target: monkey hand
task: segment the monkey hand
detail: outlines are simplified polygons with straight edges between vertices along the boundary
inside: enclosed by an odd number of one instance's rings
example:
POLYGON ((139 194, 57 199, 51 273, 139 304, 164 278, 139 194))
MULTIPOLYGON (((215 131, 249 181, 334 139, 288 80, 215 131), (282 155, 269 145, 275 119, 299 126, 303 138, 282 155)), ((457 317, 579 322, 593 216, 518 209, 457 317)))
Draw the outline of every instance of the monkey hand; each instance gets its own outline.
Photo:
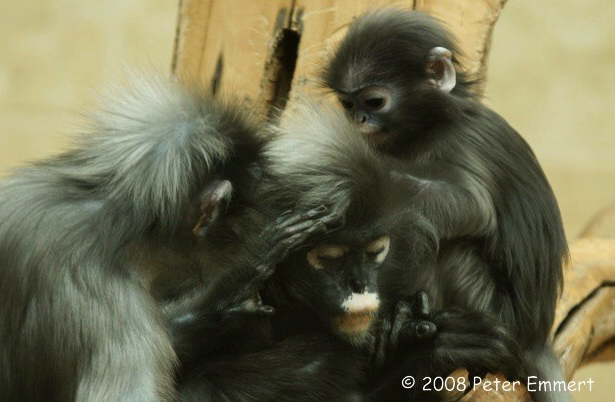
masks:
POLYGON ((437 332, 431 341, 420 346, 420 353, 417 347, 413 347, 411 353, 423 354, 424 363, 429 362, 438 372, 430 373, 434 375, 447 375, 459 368, 465 368, 471 373, 482 377, 488 373, 502 373, 510 380, 524 378, 520 348, 514 336, 506 326, 494 318, 484 313, 451 309, 435 311, 431 317, 437 328, 437 332))
POLYGON ((249 315, 254 314, 264 316, 273 315, 275 311, 271 306, 263 305, 259 292, 263 284, 274 272, 276 264, 283 260, 292 251, 303 244, 310 236, 326 232, 326 223, 332 218, 326 216, 327 209, 324 205, 306 212, 299 214, 293 214, 291 210, 283 214, 265 229, 261 235, 262 242, 258 247, 263 249, 255 250, 255 254, 259 252, 258 262, 255 267, 255 272, 251 278, 236 278, 232 281, 237 283, 236 290, 232 298, 226 298, 229 307, 224 310, 228 315, 249 315))
POLYGON ((316 235, 323 234, 327 231, 327 226, 333 224, 337 224, 340 218, 334 214, 329 213, 326 206, 322 205, 306 212, 296 213, 292 211, 287 211, 279 216, 276 220, 265 229, 261 236, 268 246, 260 268, 263 276, 271 275, 276 264, 284 260, 288 255, 302 246, 311 238, 316 235))
MULTIPOLYGON (((520 348, 510 331, 497 320, 482 313, 451 309, 428 312, 428 317, 418 318, 412 316, 412 309, 421 311, 424 298, 419 292, 415 298, 413 307, 412 301, 399 302, 393 320, 389 324, 389 342, 380 366, 371 365, 366 376, 371 390, 369 400, 407 400, 419 398, 422 387, 418 385, 409 390, 399 385, 405 377, 410 376, 416 379, 446 377, 458 368, 466 368, 470 374, 470 380, 474 379, 473 375, 481 376, 487 373, 503 373, 509 381, 524 378, 520 348)), ((379 363, 373 358, 372 363, 379 363)))
POLYGON ((390 365, 409 344, 428 340, 436 334, 437 326, 429 319, 432 313, 427 293, 423 291, 419 291, 409 299, 398 301, 392 309, 381 320, 380 332, 376 340, 374 352, 372 358, 372 368, 377 369, 390 365))

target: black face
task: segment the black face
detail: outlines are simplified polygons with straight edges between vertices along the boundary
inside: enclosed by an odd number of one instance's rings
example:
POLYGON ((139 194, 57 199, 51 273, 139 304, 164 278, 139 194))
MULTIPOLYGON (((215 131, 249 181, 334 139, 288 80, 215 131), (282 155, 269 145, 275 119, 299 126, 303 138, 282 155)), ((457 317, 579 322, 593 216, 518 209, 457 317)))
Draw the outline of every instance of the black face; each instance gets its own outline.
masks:
POLYGON ((347 113, 349 119, 358 125, 360 132, 369 140, 377 146, 383 145, 393 138, 396 134, 394 127, 396 127, 395 115, 398 102, 398 98, 392 89, 387 86, 381 86, 375 85, 362 88, 359 90, 347 93, 338 91, 338 98, 341 105, 347 113))
POLYGON ((362 134, 378 144, 388 131, 388 115, 393 107, 393 98, 389 89, 385 87, 377 86, 362 89, 349 94, 338 94, 340 103, 348 115, 348 118, 359 126, 362 134))
POLYGON ((309 284, 310 289, 305 288, 304 296, 326 324, 343 337, 354 342, 358 342, 367 335, 380 303, 377 285, 378 268, 384 263, 389 251, 390 238, 387 234, 359 240, 347 237, 334 237, 297 256, 300 267, 294 279, 309 284))
POLYGON ((399 142, 405 142, 417 135, 423 135, 426 127, 441 121, 448 102, 446 95, 456 87, 457 75, 453 62, 454 44, 446 30, 431 18, 419 13, 386 10, 365 14, 352 23, 347 34, 323 71, 322 82, 337 93, 341 104, 366 137, 379 148, 395 148, 399 142))

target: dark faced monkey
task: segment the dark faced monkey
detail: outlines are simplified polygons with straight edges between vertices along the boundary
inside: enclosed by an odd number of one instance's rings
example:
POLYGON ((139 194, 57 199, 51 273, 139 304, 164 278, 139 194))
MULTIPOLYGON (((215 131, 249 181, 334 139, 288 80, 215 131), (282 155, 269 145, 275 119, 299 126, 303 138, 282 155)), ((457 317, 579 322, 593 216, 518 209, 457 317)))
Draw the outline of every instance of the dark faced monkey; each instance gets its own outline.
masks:
MULTIPOLYGON (((567 255, 567 246, 557 202, 544 174, 529 146, 505 120, 478 101, 471 91, 471 84, 460 70, 457 60, 458 53, 450 34, 435 20, 421 13, 392 9, 385 9, 365 14, 354 22, 324 71, 323 82, 337 94, 349 118, 357 124, 361 133, 381 152, 382 158, 392 158, 392 175, 411 192, 408 203, 415 205, 436 228, 440 244, 439 256, 433 267, 401 271, 391 277, 394 281, 389 285, 402 294, 424 288, 437 307, 450 306, 493 313, 514 329, 525 354, 527 372, 544 380, 564 379, 549 341, 556 303, 562 284, 562 261, 567 255)), ((567 394, 534 395, 543 400, 570 400, 567 394)))
POLYGON ((402 299, 382 285, 396 279, 387 277, 404 269, 416 270, 429 263, 437 247, 437 237, 432 224, 404 202, 406 193, 389 174, 390 166, 358 134, 342 113, 310 104, 298 104, 275 130, 277 134, 265 148, 265 154, 271 162, 257 190, 260 200, 278 210, 312 210, 326 204, 329 215, 339 217, 339 221, 327 223, 329 231, 321 237, 312 237, 278 264, 273 274, 264 280, 260 290, 263 305, 276 309, 270 320, 273 330, 270 347, 264 342, 260 350, 229 350, 227 356, 208 354, 209 347, 196 336, 191 344, 193 361, 181 374, 180 389, 185 400, 342 401, 407 401, 420 395, 422 385, 407 389, 402 386, 402 378, 411 375, 421 383, 424 377, 445 376, 458 367, 466 367, 472 371, 517 373, 519 357, 515 339, 505 326, 484 313, 446 309, 431 311, 422 298, 407 297, 402 299))
MULTIPOLYGON (((229 346, 224 343, 236 335, 239 321, 259 328, 260 318, 273 312, 261 303, 257 292, 261 282, 273 273, 273 267, 292 247, 324 229, 322 206, 299 216, 290 212, 276 220, 254 200, 254 186, 267 168, 263 150, 268 138, 260 135, 258 127, 235 107, 220 105, 201 93, 184 89, 176 80, 140 80, 95 117, 90 135, 83 136, 71 151, 18 170, 0 186, 0 399, 8 401, 148 401, 175 400, 175 366, 178 358, 185 359, 185 345, 193 334, 181 325, 193 311, 206 312, 215 331, 208 344, 212 353, 229 346)), ((256 333, 245 338, 251 341, 261 336, 256 333)))

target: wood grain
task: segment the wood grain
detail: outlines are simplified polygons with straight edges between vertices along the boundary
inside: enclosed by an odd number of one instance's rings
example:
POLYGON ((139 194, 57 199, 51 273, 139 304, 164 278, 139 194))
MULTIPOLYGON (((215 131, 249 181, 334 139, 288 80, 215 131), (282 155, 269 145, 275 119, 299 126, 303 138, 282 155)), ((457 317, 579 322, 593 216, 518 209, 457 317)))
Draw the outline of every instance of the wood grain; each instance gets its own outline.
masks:
MULTIPOLYGON (((181 0, 173 70, 175 74, 193 79, 208 87, 214 86, 218 92, 234 95, 247 100, 261 113, 266 114, 274 107, 284 107, 286 100, 301 94, 318 95, 324 93, 316 78, 320 70, 354 18, 368 10, 388 6, 424 11, 442 20, 459 40, 462 66, 475 78, 485 78, 491 35, 505 0, 476 0, 472 2, 461 0, 440 1, 420 0, 239 0, 181 0), (291 30, 298 39, 298 47, 288 84, 285 71, 288 67, 283 59, 285 35, 291 30)), ((476 90, 482 91, 480 84, 476 90)))

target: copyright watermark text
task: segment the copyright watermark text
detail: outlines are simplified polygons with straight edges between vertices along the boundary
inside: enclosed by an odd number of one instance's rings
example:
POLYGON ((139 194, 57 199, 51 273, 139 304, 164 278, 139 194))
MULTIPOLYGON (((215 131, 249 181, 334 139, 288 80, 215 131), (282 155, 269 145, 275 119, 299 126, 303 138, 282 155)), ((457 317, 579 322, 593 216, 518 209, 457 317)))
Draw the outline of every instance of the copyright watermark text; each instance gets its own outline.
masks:
POLYGON ((405 376, 401 382, 402 388, 411 389, 415 387, 421 387, 423 392, 440 391, 465 391, 470 385, 474 391, 480 389, 489 392, 515 392, 517 388, 525 386, 529 392, 575 392, 583 390, 593 391, 594 380, 590 378, 586 380, 576 381, 544 381, 540 380, 535 376, 529 376, 525 385, 520 381, 514 381, 502 380, 496 377, 492 379, 488 380, 475 377, 472 386, 467 378, 463 377, 422 377, 417 380, 412 376, 405 376))

